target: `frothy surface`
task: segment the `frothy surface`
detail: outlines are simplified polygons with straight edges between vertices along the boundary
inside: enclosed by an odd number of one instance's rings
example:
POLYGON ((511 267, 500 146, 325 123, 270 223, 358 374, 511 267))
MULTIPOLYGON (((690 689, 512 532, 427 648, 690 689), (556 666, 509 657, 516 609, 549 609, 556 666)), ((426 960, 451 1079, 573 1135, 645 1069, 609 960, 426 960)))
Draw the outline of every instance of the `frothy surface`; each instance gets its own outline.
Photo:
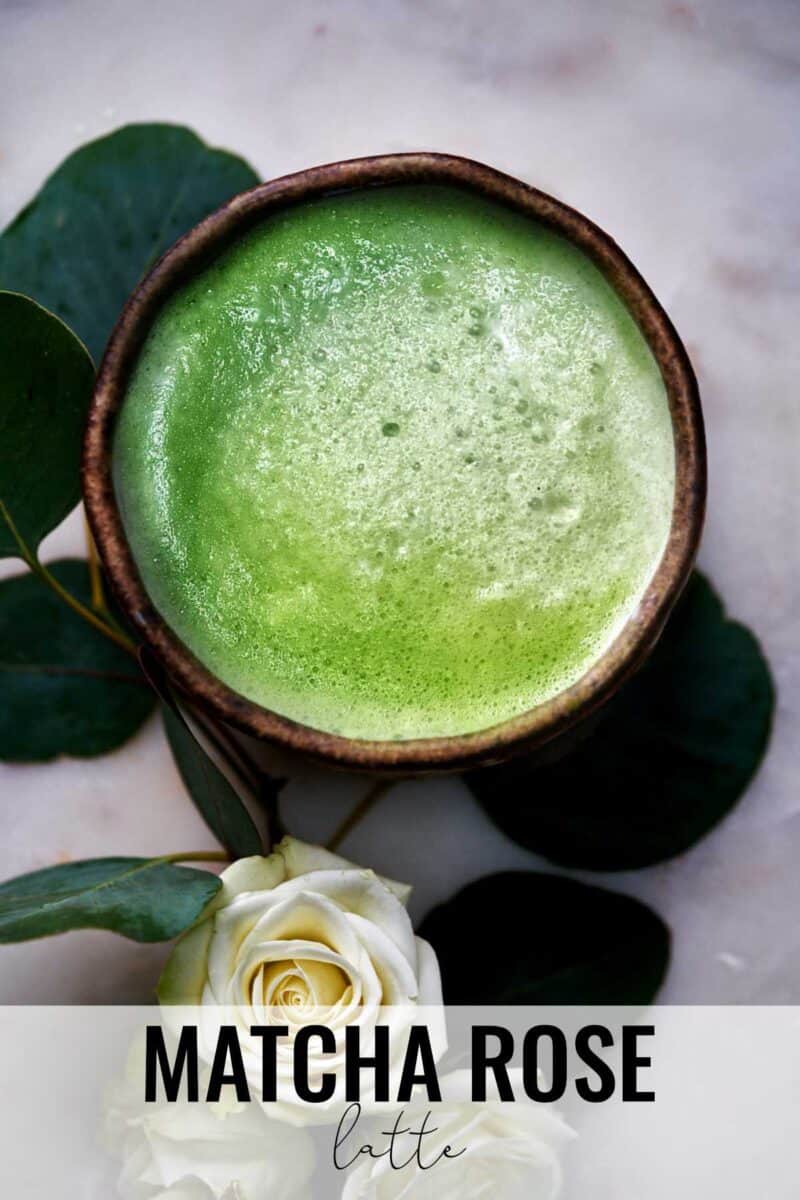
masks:
POLYGON ((183 289, 160 314, 144 347, 119 419, 114 452, 115 484, 126 530, 147 590, 167 622, 210 669, 244 696, 317 729, 370 739, 410 738, 471 732, 519 714, 575 682, 609 645, 650 580, 669 534, 674 484, 674 453, 667 401, 659 371, 636 325, 598 271, 579 251, 541 226, 480 198, 450 188, 413 186, 335 196, 271 217, 183 289))

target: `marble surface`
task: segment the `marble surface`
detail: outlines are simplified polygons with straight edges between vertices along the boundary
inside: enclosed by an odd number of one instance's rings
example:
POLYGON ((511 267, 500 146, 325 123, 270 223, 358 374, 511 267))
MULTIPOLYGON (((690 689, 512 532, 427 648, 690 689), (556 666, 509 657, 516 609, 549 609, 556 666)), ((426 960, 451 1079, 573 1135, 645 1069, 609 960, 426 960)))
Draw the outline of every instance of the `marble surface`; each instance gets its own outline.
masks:
MULTIPOLYGON (((54 166, 78 144, 127 121, 173 120, 245 155, 266 178, 322 161, 381 151, 429 148, 470 155, 531 181, 585 211, 620 240, 670 312, 692 353, 701 383, 710 445, 710 507, 701 560, 735 614, 757 630, 773 665, 779 696, 772 747, 760 774, 733 816, 690 853, 666 865, 598 880, 644 898, 666 918, 674 930, 674 960, 662 998, 674 1002, 789 1002, 800 998, 800 807, 795 760, 800 673, 797 461, 800 448, 797 318, 800 231, 796 116, 800 99, 800 12, 794 0, 675 2, 472 0, 227 1, 0 0, 0 225, 12 217, 54 166)), ((70 858, 114 853, 145 854, 203 847, 210 841, 185 797, 155 720, 129 745, 105 759, 0 768, 3 821, 0 878, 70 858)), ((344 844, 350 856, 414 882, 413 915, 419 916, 465 881, 498 868, 543 865, 488 826, 459 782, 452 779, 401 784, 344 844)), ((0 950, 0 1002, 119 1002, 149 995, 163 950, 138 946, 102 933, 83 933, 0 950)), ((286 798, 293 831, 322 840, 365 786, 362 780, 305 769, 293 777, 286 798)), ((82 552, 81 518, 76 514, 45 543, 49 556, 82 552)))

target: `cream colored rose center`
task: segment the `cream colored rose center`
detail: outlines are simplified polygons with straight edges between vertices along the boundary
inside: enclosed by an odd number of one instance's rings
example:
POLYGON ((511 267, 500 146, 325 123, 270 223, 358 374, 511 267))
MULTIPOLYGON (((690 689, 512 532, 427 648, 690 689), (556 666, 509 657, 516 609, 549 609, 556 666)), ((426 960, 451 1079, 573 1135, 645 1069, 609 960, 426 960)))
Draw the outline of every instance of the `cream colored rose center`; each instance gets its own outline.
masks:
POLYGON ((311 959, 287 959, 264 964, 254 976, 251 997, 253 1004, 292 1010, 297 1016, 303 1012, 348 1003, 352 997, 352 985, 345 973, 336 965, 311 959))

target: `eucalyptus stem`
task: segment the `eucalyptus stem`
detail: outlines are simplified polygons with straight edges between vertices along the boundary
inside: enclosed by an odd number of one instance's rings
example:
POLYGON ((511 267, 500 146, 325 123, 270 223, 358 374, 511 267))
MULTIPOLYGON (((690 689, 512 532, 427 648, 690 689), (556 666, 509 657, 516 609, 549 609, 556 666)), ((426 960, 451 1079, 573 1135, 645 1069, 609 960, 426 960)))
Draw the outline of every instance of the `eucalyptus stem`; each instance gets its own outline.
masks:
POLYGON ((367 791, 350 812, 342 821, 326 844, 326 848, 332 851, 337 849, 345 838, 353 829, 371 810, 380 799, 393 787, 403 780, 397 779, 379 779, 367 791))
POLYGON ((69 592, 39 560, 35 553, 30 549, 17 528, 4 502, 0 499, 0 513, 17 545, 22 559, 33 573, 52 590, 78 615, 97 630, 131 655, 136 656, 137 650, 132 640, 120 630, 114 628, 69 592))
POLYGON ((34 557, 27 562, 31 570, 59 596, 74 612, 128 653, 135 657, 137 652, 134 642, 125 634, 112 628, 109 624, 81 602, 62 586, 58 580, 34 557))
POLYGON ((108 611, 106 606, 104 590, 98 554, 90 526, 86 515, 84 512, 84 530, 91 589, 91 603, 94 610, 105 615, 108 611))
POLYGON ((231 859, 227 852, 220 850, 218 851, 202 851, 178 852, 167 855, 161 856, 161 860, 165 862, 175 863, 180 862, 209 862, 230 863, 231 859))
POLYGON ((87 518, 84 511, 85 538, 87 549, 87 557, 90 579, 92 608, 99 614, 110 628, 124 635, 124 630, 112 612, 107 601, 101 565, 95 541, 87 518))

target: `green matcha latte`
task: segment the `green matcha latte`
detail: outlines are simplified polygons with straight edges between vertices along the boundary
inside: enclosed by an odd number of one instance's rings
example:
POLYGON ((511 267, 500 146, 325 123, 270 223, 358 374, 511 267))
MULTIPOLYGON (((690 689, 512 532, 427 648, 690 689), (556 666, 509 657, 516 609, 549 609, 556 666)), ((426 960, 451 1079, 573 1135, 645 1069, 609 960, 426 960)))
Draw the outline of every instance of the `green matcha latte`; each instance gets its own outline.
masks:
POLYGON ((146 341, 122 406, 114 446, 115 486, 125 529, 147 591, 166 621, 203 663, 232 688, 267 708, 321 730, 368 739, 404 739, 473 732, 524 712, 575 682, 608 646, 638 602, 663 552, 671 520, 674 484, 673 438, 665 389, 654 359, 622 302, 581 251, 534 222, 476 196, 441 186, 406 186, 333 196, 269 217, 187 285, 162 309, 146 341))

